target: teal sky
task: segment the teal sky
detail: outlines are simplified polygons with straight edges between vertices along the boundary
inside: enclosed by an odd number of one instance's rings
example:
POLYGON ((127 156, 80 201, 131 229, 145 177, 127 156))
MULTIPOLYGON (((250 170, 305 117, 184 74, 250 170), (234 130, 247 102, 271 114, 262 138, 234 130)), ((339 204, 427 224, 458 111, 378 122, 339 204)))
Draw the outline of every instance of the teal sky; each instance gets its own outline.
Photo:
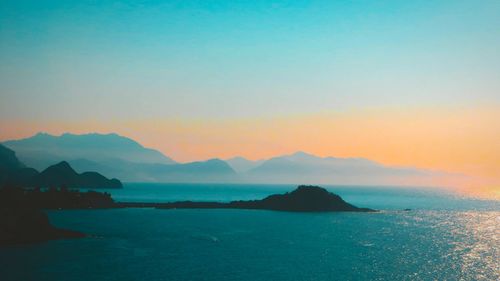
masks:
POLYGON ((4 1, 0 2, 0 118, 7 120, 50 120, 54 119, 83 120, 90 118, 122 119, 133 118, 231 118, 304 114, 319 112, 374 107, 460 106, 470 104, 498 104, 500 100, 500 1, 211 1, 4 1))

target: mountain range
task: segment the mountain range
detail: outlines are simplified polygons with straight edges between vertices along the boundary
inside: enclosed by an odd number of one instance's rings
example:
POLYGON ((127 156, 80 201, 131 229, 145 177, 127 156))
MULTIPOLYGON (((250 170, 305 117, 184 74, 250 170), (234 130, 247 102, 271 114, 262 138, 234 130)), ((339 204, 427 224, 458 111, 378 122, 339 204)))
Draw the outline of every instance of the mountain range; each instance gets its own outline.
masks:
POLYGON ((236 172, 224 161, 217 159, 187 163, 178 163, 156 150, 144 147, 132 139, 114 134, 88 134, 78 135, 66 133, 60 136, 55 136, 44 133, 40 133, 29 138, 7 141, 2 144, 16 152, 20 160, 27 165, 42 170, 55 163, 63 161, 67 161, 77 172, 94 171, 129 182, 206 182, 235 181, 236 172))
POLYGON ((122 188, 122 183, 116 179, 108 179, 102 175, 96 172, 90 172, 76 173, 67 162, 63 161, 48 167, 39 173, 36 169, 26 167, 16 156, 15 152, 8 148, 0 144, 0 187, 8 186, 15 187, 48 187, 87 188, 122 188))
POLYGON ((387 166, 371 160, 363 158, 350 158, 320 157, 300 151, 295 153, 271 158, 263 161, 242 175, 244 181, 258 183, 325 184, 366 185, 402 185, 427 184, 435 181, 435 179, 444 176, 439 172, 425 170, 408 167, 399 167, 387 166))
POLYGON ((96 162, 123 161, 134 163, 167 164, 174 164, 174 161, 157 150, 146 148, 129 138, 123 137, 116 134, 95 134, 97 133, 77 135, 68 133, 56 136, 45 133, 39 133, 31 137, 18 140, 7 141, 2 144, 15 151, 20 161, 36 169, 41 170, 57 162, 80 159, 88 159, 96 162))
POLYGON ((253 161, 240 156, 224 160, 231 166, 231 168, 236 172, 242 174, 240 173, 245 173, 255 168, 264 162, 266 160, 261 160, 253 161))
POLYGON ((324 184, 373 185, 425 185, 434 184, 436 180, 443 177, 444 173, 413 168, 388 166, 363 158, 350 158, 320 157, 304 152, 299 152, 256 161, 249 160, 242 157, 237 157, 225 160, 215 159, 186 163, 178 163, 156 150, 144 147, 132 139, 115 134, 86 134, 82 135, 68 134, 57 136, 40 133, 32 137, 18 140, 7 141, 2 143, 16 152, 21 161, 27 165, 41 170, 57 162, 66 161, 78 172, 91 170, 129 182, 192 182, 245 183, 324 184))

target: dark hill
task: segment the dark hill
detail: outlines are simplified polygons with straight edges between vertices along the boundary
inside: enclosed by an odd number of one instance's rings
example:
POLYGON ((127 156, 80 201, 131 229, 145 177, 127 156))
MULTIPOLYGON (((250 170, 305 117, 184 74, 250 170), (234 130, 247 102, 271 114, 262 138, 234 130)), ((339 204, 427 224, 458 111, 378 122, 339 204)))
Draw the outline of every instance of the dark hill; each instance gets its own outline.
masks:
POLYGON ((101 187, 116 188, 122 188, 122 184, 120 180, 114 178, 112 179, 108 179, 102 175, 96 172, 85 172, 78 175, 80 176, 80 180, 79 184, 84 187, 89 188, 97 188, 101 187))
POLYGON ((310 211, 314 212, 337 211, 366 211, 370 209, 358 208, 346 202, 339 196, 329 192, 323 188, 315 186, 300 186, 292 192, 280 195, 272 195, 260 200, 247 202, 243 201, 237 202, 233 202, 232 204, 244 206, 247 205, 251 207, 254 206, 258 209, 280 210, 287 211, 307 212, 310 211))
POLYGON ((108 179, 99 173, 93 172, 87 172, 79 174, 65 161, 64 161, 49 167, 35 177, 34 182, 39 186, 45 187, 60 186, 72 187, 77 188, 77 187, 96 188, 102 187, 107 188, 122 188, 122 183, 116 179, 108 179))
POLYGON ((38 185, 46 187, 58 186, 62 184, 72 187, 78 180, 79 175, 75 172, 67 162, 64 161, 57 164, 50 166, 35 177, 35 180, 38 185))
MULTIPOLYGON (((194 202, 188 201, 169 203, 150 204, 147 206, 166 209, 185 208, 201 208, 205 209, 214 208, 249 209, 273 210, 282 211, 305 212, 371 212, 375 210, 364 208, 359 208, 346 202, 339 196, 329 192, 323 188, 315 186, 301 186, 289 193, 278 195, 271 195, 261 200, 241 201, 233 201, 228 203, 212 202, 194 202)), ((121 207, 134 207, 147 205, 139 203, 121 203, 121 207)))
POLYGON ((34 182, 37 186, 46 187, 52 187, 65 186, 71 188, 78 188, 82 187, 89 188, 94 188, 98 187, 105 188, 121 188, 122 186, 121 182, 116 179, 108 179, 96 172, 87 172, 79 174, 66 162, 64 161, 49 167, 43 171, 38 175, 34 177, 34 182))
POLYGON ((0 171, 10 171, 23 168, 25 167, 18 159, 16 156, 15 152, 0 144, 0 171))
POLYGON ((65 161, 49 167, 40 173, 35 169, 25 167, 17 158, 15 152, 0 144, 0 187, 6 186, 29 187, 60 187, 62 186, 76 188, 122 188, 121 182, 116 179, 108 179, 100 174, 95 172, 86 172, 79 174, 65 161))

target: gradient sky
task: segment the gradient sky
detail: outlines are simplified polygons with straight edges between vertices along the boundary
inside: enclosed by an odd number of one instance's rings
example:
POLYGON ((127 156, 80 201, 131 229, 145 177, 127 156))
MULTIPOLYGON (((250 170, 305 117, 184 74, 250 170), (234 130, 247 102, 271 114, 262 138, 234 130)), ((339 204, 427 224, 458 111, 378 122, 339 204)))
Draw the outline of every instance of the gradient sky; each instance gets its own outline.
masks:
POLYGON ((322 156, 365 157, 388 164, 411 166, 463 173, 483 179, 494 188, 500 185, 500 1, 165 1, 3 1, 0 5, 0 140, 30 136, 39 131, 53 133, 116 132, 133 138, 145 145, 156 148, 179 161, 241 155, 254 160, 303 149, 322 156))

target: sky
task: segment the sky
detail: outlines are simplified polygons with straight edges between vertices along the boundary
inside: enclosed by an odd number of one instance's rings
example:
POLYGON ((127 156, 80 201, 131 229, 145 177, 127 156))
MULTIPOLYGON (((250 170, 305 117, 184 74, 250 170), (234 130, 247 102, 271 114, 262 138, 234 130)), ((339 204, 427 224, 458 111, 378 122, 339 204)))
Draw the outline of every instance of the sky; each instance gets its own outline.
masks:
POLYGON ((409 166, 467 174, 481 179, 481 184, 493 188, 500 188, 500 19, 500 1, 233 1, 16 1, 2 0, 0 7, 0 140, 27 137, 41 131, 56 134, 65 133, 114 132, 131 137, 146 146, 156 148, 178 161, 189 161, 220 157, 243 156, 253 160, 301 150, 322 156, 365 157, 387 164, 409 166))

